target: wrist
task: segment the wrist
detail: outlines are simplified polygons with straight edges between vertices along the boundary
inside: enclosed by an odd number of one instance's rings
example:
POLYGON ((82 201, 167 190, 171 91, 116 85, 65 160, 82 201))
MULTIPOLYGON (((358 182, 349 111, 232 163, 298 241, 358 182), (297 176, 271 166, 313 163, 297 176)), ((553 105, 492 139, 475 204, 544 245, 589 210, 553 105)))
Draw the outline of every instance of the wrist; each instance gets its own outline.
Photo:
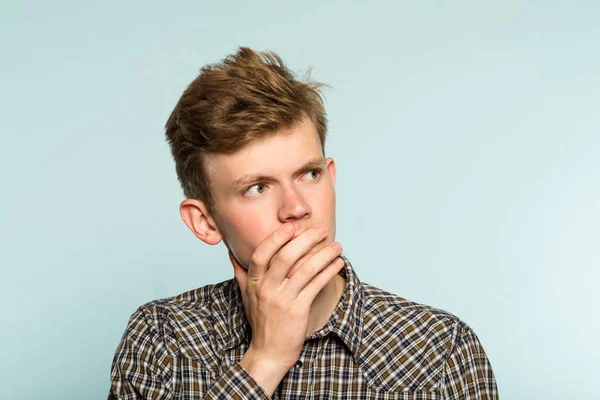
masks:
POLYGON ((250 347, 239 363, 267 393, 271 396, 285 375, 291 367, 287 366, 279 360, 273 360, 266 356, 256 352, 250 347))

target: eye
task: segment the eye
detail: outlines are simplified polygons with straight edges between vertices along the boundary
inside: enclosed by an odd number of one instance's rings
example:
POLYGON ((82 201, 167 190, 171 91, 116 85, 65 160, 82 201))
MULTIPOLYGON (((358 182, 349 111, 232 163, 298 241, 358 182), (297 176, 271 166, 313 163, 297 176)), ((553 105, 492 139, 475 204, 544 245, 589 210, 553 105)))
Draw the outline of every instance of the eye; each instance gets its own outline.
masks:
POLYGON ((303 176, 303 178, 309 180, 317 180, 321 175, 321 170, 317 169, 316 169, 306 172, 303 176))
POLYGON ((266 189, 266 185, 262 184, 256 184, 251 186, 244 191, 244 194, 249 196, 252 197, 256 197, 263 193, 266 189))

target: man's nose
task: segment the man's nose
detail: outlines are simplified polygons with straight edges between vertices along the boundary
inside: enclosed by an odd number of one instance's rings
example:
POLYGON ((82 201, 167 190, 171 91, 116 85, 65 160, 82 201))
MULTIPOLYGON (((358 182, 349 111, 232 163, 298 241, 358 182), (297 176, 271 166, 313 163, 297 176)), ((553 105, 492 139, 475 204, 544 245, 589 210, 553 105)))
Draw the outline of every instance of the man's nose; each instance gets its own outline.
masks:
POLYGON ((312 210, 301 192, 296 187, 290 186, 292 187, 283 187, 282 192, 281 205, 278 214, 278 218, 282 221, 288 221, 294 219, 301 219, 310 216, 312 210))

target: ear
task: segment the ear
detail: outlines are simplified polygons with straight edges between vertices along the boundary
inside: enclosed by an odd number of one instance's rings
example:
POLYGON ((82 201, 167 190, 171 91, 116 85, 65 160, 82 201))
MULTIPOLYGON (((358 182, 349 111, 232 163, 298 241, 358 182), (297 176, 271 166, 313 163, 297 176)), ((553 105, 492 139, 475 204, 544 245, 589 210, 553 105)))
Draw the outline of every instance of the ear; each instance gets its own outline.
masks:
POLYGON ((326 165, 332 180, 334 186, 335 186, 336 178, 336 167, 334 159, 330 157, 329 156, 326 160, 326 165))
POLYGON ((180 206, 180 213, 183 220, 190 230, 202 241, 210 245, 216 245, 222 240, 222 236, 213 218, 209 213, 207 207, 203 201, 192 199, 184 199, 180 206))

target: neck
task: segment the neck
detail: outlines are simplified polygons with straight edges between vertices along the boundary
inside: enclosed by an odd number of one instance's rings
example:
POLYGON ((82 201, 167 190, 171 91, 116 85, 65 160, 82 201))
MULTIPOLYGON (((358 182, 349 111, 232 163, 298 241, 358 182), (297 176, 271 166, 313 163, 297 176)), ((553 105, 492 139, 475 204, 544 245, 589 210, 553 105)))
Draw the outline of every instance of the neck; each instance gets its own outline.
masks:
POLYGON ((345 279, 338 274, 332 279, 328 283, 318 294, 312 304, 309 317, 307 336, 322 328, 327 323, 334 311, 343 293, 345 286, 345 279))

